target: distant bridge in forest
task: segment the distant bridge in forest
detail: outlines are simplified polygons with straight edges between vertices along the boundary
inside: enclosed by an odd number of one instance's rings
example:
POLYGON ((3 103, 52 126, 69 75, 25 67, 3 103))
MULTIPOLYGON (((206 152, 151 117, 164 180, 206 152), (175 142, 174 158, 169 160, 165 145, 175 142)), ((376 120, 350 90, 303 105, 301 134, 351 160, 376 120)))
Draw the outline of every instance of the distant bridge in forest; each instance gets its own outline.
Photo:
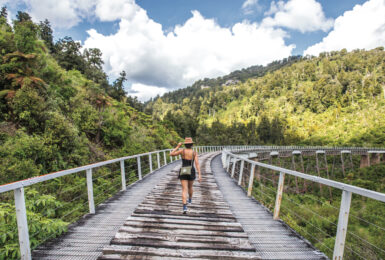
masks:
MULTIPOLYGON (((353 194, 385 203, 385 194, 332 180, 337 175, 345 176, 349 170, 385 162, 385 149, 348 147, 252 146, 201 146, 193 148, 199 152, 203 179, 201 184, 196 183, 193 202, 187 215, 182 214, 180 196, 181 190, 176 176, 181 165, 179 157, 174 161, 169 149, 124 157, 49 174, 0 186, 0 193, 13 192, 21 255, 22 259, 168 259, 180 259, 185 258, 208 259, 220 258, 229 259, 328 259, 327 255, 333 255, 333 259, 342 259, 346 250, 361 257, 355 249, 346 247, 346 235, 352 233, 347 228, 353 194), (34 236, 28 228, 28 214, 25 203, 25 189, 56 180, 68 175, 75 175, 79 178, 84 178, 84 190, 88 196, 84 203, 88 205, 88 213, 70 225, 67 232, 59 236, 47 237, 46 241, 31 249, 30 238, 34 236), (305 196, 311 192, 316 192, 332 200, 335 195, 341 196, 337 223, 333 223, 336 230, 334 249, 320 241, 316 242, 333 253, 322 252, 284 222, 280 218, 285 193, 305 196), (107 190, 102 190, 101 194, 93 194, 102 189, 96 184, 111 174, 115 174, 118 182, 113 183, 111 198, 99 201, 100 195, 103 199, 107 190), (119 175, 110 167, 106 175, 97 175, 97 169, 119 165, 119 175), (270 197, 273 191, 273 203, 260 204, 259 197, 270 197)), ((364 238, 358 237, 382 256, 385 251, 364 238)), ((354 216, 375 229, 385 229, 360 217, 354 216)), ((75 194, 68 199, 68 204, 77 202, 81 195, 75 194)), ((71 214, 75 214, 81 209, 76 207, 58 219, 62 219, 71 214)), ((301 218, 300 212, 291 212, 288 207, 291 218, 301 218)), ((315 231, 321 227, 314 226, 315 231)))

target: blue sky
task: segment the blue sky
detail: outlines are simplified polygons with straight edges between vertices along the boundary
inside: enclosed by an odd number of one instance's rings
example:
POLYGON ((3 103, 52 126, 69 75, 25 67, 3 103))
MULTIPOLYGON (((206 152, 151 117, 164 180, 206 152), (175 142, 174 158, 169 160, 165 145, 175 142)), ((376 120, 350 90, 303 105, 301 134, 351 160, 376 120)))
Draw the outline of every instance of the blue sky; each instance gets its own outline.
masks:
POLYGON ((238 69, 258 64, 264 64, 293 55, 317 55, 323 51, 363 48, 368 49, 385 45, 385 0, 337 0, 285 0, 277 1, 255 0, 112 0, 0 0, 0 5, 7 5, 11 17, 15 16, 17 9, 29 12, 35 21, 50 19, 54 29, 55 39, 67 36, 82 42, 86 48, 98 48, 102 50, 105 64, 104 68, 112 81, 123 70, 127 71, 128 80, 127 91, 143 100, 167 91, 191 85, 194 81, 206 77, 217 77, 238 69))
MULTIPOLYGON (((191 10, 197 10, 205 17, 215 19, 217 23, 224 27, 230 27, 236 23, 246 19, 255 22, 260 22, 263 18, 264 14, 270 7, 271 1, 258 1, 258 6, 252 9, 252 13, 246 14, 242 8, 242 6, 245 1, 241 0, 139 0, 135 2, 147 11, 149 17, 162 25, 164 30, 170 30, 176 25, 184 23, 191 15, 191 10)), ((57 29, 55 36, 56 39, 69 35, 75 39, 84 42, 88 36, 87 30, 94 28, 99 32, 106 35, 115 33, 119 30, 118 21, 110 22, 102 22, 96 19, 90 20, 85 19, 78 25, 71 28, 57 29)), ((321 31, 302 33, 295 30, 288 30, 290 38, 285 39, 287 43, 296 45, 292 55, 302 55, 304 50, 308 47, 322 40, 327 34, 327 32, 321 31)), ((335 19, 346 11, 350 10, 357 4, 363 4, 366 0, 341 0, 335 1, 329 0, 317 1, 322 5, 325 16, 335 19)))

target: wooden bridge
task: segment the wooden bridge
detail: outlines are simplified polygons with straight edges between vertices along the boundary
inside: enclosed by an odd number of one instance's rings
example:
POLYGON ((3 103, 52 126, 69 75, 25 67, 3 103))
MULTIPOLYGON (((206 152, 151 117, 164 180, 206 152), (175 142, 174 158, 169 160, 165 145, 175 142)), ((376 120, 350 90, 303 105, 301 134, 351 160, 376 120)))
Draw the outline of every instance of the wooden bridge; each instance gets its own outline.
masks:
POLYGON ((326 259, 326 256, 317 250, 309 243, 282 222, 273 220, 272 214, 256 201, 246 196, 245 192, 239 188, 221 166, 220 156, 214 152, 200 157, 202 168, 202 183, 194 183, 194 196, 187 215, 182 215, 181 186, 177 177, 177 172, 180 167, 180 161, 160 169, 100 206, 96 210, 96 214, 88 215, 71 227, 66 234, 42 245, 33 251, 33 259, 160 259, 180 259, 184 258, 211 259, 326 259))
POLYGON ((330 180, 320 177, 319 157, 323 155, 326 163, 326 155, 341 156, 342 170, 344 170, 344 154, 361 156, 361 166, 384 162, 385 149, 352 148, 348 150, 344 148, 300 147, 227 147, 198 147, 203 181, 194 183, 194 197, 187 214, 182 214, 181 187, 176 175, 182 163, 166 156, 171 150, 165 150, 124 157, 54 173, 0 186, 0 192, 14 191, 21 259, 182 259, 186 258, 201 259, 328 259, 326 255, 297 233, 279 218, 279 210, 284 190, 284 178, 286 174, 318 184, 342 190, 342 194, 333 259, 342 259, 349 216, 350 203, 353 193, 369 198, 385 202, 385 194, 330 180), (47 241, 30 252, 29 235, 24 195, 24 187, 86 170, 89 209, 90 213, 71 225, 64 235, 47 241), (119 162, 121 169, 122 190, 95 208, 92 169, 119 162), (279 175, 274 214, 251 196, 254 180, 260 181, 257 168, 264 168, 279 175), (302 156, 315 156, 318 176, 305 174, 295 169, 295 161, 299 155, 302 161, 302 156), (125 161, 134 162, 139 180, 126 187, 125 161), (294 167, 290 169, 279 167, 280 163, 273 160, 291 156, 294 167), (143 163, 148 164, 148 174, 142 178, 143 163), (153 170, 154 158, 159 169, 153 170), (160 161, 163 153, 163 165, 160 161))

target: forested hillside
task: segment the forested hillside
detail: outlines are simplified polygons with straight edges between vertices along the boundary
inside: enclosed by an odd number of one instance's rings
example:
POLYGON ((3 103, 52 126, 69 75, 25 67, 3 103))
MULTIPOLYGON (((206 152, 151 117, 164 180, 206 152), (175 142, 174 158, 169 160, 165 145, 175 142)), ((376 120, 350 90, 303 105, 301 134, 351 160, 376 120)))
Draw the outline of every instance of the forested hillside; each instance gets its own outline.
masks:
MULTIPOLYGON (((125 76, 124 70, 114 83, 110 84, 102 68, 101 52, 97 49, 86 49, 81 52, 81 45, 68 37, 53 43, 52 31, 48 20, 35 25, 27 13, 19 12, 12 26, 7 23, 7 10, 3 8, 0 15, 0 180, 0 185, 34 176, 114 158, 158 149, 171 147, 179 138, 175 131, 162 123, 154 123, 151 117, 139 111, 143 107, 136 99, 127 97, 123 87, 125 76)), ((46 239, 54 237, 67 229, 68 224, 76 220, 87 212, 87 196, 85 184, 84 173, 79 173, 25 188, 31 246, 34 248, 46 239)), ((0 194, 0 259, 16 259, 20 257, 18 242, 15 210, 12 192, 0 194)), ((120 181, 117 167, 112 166, 94 171, 94 188, 96 203, 100 203, 119 190, 120 181)), ((130 178, 129 183, 136 179, 130 178)))
POLYGON ((154 117, 169 121, 181 136, 192 135, 200 142, 210 144, 219 144, 225 139, 231 144, 253 144, 257 143, 274 144, 342 145, 365 146, 383 146, 385 142, 385 54, 383 46, 369 51, 362 50, 322 53, 317 57, 310 57, 294 60, 297 61, 277 69, 265 69, 266 74, 238 81, 233 77, 235 83, 227 85, 220 81, 206 79, 195 83, 190 91, 182 90, 167 94, 147 104, 147 110, 151 111, 154 117), (209 87, 204 87, 208 82, 217 82, 209 87), (189 94, 193 91, 194 95, 189 94))
POLYGON ((126 99, 123 87, 125 72, 111 85, 102 69, 101 51, 97 49, 85 49, 82 54, 80 44, 67 37, 54 44, 52 40, 52 31, 47 20, 38 25, 33 23, 27 13, 19 12, 12 28, 6 21, 6 12, 0 19, 0 63, 0 158, 0 184, 26 178, 37 175, 120 156, 162 148, 170 147, 170 142, 177 137, 175 132, 160 123, 153 123, 151 117, 131 107, 133 99, 126 99))

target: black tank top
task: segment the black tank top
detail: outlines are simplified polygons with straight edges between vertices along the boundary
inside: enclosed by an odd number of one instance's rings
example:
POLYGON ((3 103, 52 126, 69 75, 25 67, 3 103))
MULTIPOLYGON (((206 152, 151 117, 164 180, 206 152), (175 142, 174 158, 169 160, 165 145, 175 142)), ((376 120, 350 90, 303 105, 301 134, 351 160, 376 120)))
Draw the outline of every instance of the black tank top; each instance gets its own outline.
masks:
MULTIPOLYGON (((182 167, 191 166, 192 166, 192 173, 194 172, 195 174, 195 168, 193 164, 194 159, 190 160, 186 159, 183 158, 184 156, 184 151, 185 151, 183 148, 182 154, 182 167)), ((193 152, 193 159, 195 155, 195 152, 193 152)))

